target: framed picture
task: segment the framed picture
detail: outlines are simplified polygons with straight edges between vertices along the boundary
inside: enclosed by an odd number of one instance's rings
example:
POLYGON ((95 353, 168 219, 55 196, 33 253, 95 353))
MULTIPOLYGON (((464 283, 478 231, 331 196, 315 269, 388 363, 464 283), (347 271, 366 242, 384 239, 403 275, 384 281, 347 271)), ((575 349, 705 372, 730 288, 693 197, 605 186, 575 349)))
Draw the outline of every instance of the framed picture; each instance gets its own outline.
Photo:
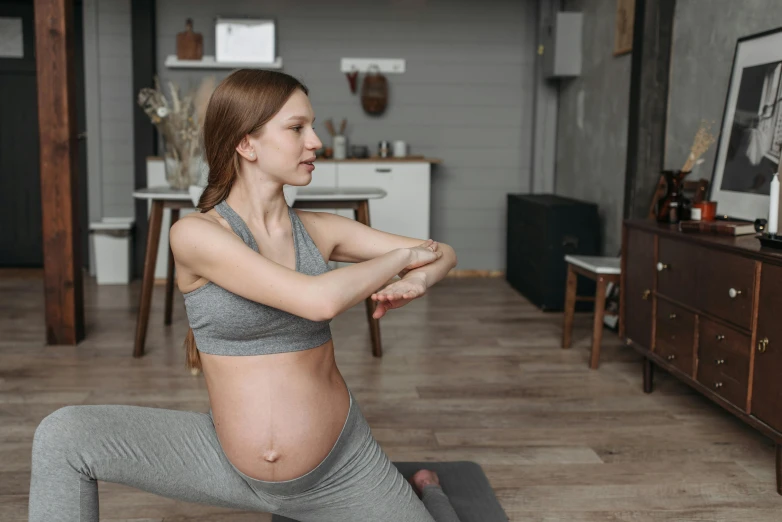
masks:
POLYGON ((768 217, 770 182, 774 174, 779 170, 780 152, 782 148, 782 81, 782 28, 742 38, 737 41, 714 167, 709 198, 717 202, 717 214, 731 218, 751 220, 768 217))
POLYGON ((215 60, 219 62, 251 63, 255 64, 276 62, 276 41, 275 20, 265 19, 217 18, 215 26, 216 55, 215 60))
POLYGON ((616 25, 615 29, 614 50, 613 54, 616 56, 628 53, 632 51, 633 36, 635 0, 617 0, 616 25))

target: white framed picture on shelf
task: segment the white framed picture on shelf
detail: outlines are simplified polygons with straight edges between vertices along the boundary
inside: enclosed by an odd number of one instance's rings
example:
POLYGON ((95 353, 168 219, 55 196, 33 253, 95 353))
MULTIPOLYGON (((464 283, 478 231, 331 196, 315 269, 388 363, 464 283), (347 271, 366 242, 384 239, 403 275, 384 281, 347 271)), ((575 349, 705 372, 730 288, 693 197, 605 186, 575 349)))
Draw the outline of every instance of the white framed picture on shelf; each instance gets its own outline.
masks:
POLYGON ((215 61, 220 62, 247 63, 255 64, 276 62, 276 22, 270 19, 232 18, 217 18, 215 24, 215 37, 216 47, 215 61))
POLYGON ((778 170, 782 148, 782 59, 782 28, 741 38, 737 41, 714 167, 709 198, 717 202, 717 214, 735 219, 753 220, 767 217, 771 179, 778 170))

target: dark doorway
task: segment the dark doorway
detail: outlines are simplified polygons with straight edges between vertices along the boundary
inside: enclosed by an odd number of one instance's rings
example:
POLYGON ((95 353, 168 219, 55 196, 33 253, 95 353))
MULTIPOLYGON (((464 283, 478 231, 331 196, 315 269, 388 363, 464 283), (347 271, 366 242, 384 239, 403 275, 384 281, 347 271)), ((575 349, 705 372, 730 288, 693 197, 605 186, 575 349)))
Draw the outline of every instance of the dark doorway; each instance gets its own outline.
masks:
MULTIPOLYGON (((14 32, 21 25, 22 57, 0 57, 0 224, 0 267, 42 268, 43 262, 42 224, 36 69, 34 4, 32 0, 4 0, 0 5, 0 16, 8 26, 9 32, 14 32)), ((79 131, 79 196, 78 207, 81 236, 82 258, 86 266, 89 259, 88 250, 87 173, 86 126, 84 91, 82 0, 74 1, 74 73, 76 96, 77 127, 79 131)))

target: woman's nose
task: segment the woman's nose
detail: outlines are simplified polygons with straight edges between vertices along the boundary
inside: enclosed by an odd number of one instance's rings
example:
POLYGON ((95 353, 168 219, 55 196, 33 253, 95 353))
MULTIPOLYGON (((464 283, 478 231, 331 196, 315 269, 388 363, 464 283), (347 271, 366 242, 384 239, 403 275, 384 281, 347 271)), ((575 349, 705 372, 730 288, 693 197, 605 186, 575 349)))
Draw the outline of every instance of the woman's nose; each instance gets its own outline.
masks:
POLYGON ((313 131, 309 140, 307 144, 307 148, 311 149, 316 150, 321 148, 323 144, 322 143, 319 139, 316 133, 313 131))

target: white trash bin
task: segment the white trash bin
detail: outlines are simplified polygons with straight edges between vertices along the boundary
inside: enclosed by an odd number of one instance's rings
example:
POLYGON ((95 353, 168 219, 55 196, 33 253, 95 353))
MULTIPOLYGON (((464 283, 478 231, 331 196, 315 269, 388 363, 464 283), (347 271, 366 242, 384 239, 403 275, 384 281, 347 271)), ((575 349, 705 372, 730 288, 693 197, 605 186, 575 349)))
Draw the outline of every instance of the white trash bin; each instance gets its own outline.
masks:
POLYGON ((132 232, 135 218, 105 218, 100 222, 94 222, 90 224, 90 233, 92 237, 95 256, 95 269, 97 284, 101 285, 114 284, 128 284, 131 279, 131 256, 132 232))

